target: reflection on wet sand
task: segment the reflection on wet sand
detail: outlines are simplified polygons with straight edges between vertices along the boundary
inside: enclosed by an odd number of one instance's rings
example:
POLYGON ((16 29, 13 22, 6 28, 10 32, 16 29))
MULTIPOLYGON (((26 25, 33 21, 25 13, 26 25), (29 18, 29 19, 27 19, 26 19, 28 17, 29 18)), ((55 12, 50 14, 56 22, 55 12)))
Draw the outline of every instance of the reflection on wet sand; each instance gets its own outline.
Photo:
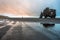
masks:
POLYGON ((54 27, 56 25, 54 24, 43 24, 44 27, 54 27))
POLYGON ((3 40, 51 40, 49 39, 55 40, 59 40, 60 38, 60 32, 59 34, 60 30, 60 28, 58 31, 57 29, 59 28, 60 24, 56 25, 57 24, 47 24, 49 23, 44 24, 39 22, 28 22, 14 21, 10 21, 12 22, 7 21, 7 23, 5 27, 0 28, 0 39, 3 40), (58 26, 58 27, 57 28, 57 26, 58 26))
POLYGON ((6 26, 0 29, 0 39, 3 37, 10 28, 12 26, 6 26))

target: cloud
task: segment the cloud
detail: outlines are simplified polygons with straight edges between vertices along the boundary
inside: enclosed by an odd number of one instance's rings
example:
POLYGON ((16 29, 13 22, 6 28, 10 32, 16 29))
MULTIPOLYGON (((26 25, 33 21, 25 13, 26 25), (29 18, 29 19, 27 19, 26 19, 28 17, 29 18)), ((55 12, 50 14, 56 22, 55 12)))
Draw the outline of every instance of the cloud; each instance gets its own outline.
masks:
POLYGON ((32 12, 30 12, 26 9, 30 7, 28 3, 23 0, 0 0, 0 14, 6 14, 4 13, 10 14, 8 13, 16 15, 18 16, 18 15, 22 16, 26 16, 31 15, 30 13, 32 12), (24 2, 25 2, 25 3, 24 4, 24 2))
POLYGON ((39 16, 41 11, 48 6, 51 8, 56 8, 55 5, 57 5, 57 0, 44 0, 46 1, 42 0, 0 0, 0 14, 7 14, 5 15, 11 14, 17 16, 39 16))

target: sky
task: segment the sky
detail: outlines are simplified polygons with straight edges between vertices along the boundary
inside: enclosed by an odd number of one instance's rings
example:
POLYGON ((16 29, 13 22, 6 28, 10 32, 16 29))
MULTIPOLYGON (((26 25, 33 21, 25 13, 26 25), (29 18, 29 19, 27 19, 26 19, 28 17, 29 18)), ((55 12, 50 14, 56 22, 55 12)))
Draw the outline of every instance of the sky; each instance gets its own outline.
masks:
POLYGON ((60 0, 0 0, 0 15, 13 16, 39 16, 41 12, 42 11, 47 7, 51 8, 56 9, 57 16, 60 16, 60 4, 59 6, 60 0))

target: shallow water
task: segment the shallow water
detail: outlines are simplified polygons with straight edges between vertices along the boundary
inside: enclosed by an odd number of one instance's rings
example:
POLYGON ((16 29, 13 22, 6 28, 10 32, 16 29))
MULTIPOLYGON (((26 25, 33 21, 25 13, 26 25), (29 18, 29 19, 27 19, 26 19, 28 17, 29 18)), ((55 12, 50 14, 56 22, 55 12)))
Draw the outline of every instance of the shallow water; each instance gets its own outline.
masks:
MULTIPOLYGON (((45 23, 45 26, 39 22, 23 22, 19 21, 21 22, 18 21, 14 23, 12 20, 11 22, 7 22, 6 26, 4 26, 6 27, 7 26, 8 28, 10 24, 11 28, 6 32, 8 33, 5 33, 5 35, 3 35, 2 40, 10 39, 13 40, 14 39, 15 40, 19 39, 24 38, 23 40, 31 40, 29 39, 34 40, 40 40, 40 38, 42 40, 43 38, 46 39, 46 40, 50 39, 55 40, 59 40, 60 38, 60 24, 50 25, 52 24, 48 24, 46 25, 45 23), (21 36, 21 34, 22 34, 22 35, 21 36), (13 35, 13 36, 12 37, 12 35, 13 35), (30 37, 31 36, 33 37, 30 37), (41 37, 42 37, 42 38, 41 38, 41 37)), ((3 27, 0 28, 0 29, 4 30, 4 31, 0 33, 3 34, 3 32, 5 32, 5 30, 3 29, 1 29, 5 27, 3 27)), ((5 29, 6 29, 7 28, 5 28, 5 29)))
POLYGON ((53 40, 53 37, 56 37, 60 39, 60 24, 51 25, 51 23, 49 27, 49 24, 46 28, 46 26, 42 26, 44 25, 38 22, 21 22, 23 23, 22 26, 24 24, 29 26, 34 29, 45 34, 46 35, 51 38, 51 36, 53 40))

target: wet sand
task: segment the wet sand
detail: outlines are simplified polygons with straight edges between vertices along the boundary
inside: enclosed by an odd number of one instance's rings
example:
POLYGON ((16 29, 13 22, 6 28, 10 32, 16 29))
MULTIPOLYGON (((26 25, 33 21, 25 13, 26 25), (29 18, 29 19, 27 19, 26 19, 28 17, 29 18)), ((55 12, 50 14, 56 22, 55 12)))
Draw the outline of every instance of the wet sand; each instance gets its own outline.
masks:
POLYGON ((35 23, 30 22, 32 23, 24 22, 17 22, 14 24, 10 23, 12 24, 9 23, 9 25, 7 25, 4 27, 0 28, 0 40, 59 40, 60 39, 60 35, 52 32, 49 30, 48 29, 48 28, 41 27, 43 26, 43 25, 39 23, 37 23, 33 22, 35 23), (58 35, 59 35, 59 36, 58 37, 58 35))

